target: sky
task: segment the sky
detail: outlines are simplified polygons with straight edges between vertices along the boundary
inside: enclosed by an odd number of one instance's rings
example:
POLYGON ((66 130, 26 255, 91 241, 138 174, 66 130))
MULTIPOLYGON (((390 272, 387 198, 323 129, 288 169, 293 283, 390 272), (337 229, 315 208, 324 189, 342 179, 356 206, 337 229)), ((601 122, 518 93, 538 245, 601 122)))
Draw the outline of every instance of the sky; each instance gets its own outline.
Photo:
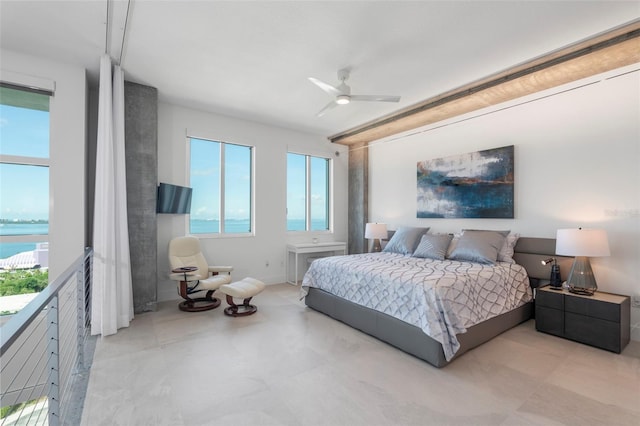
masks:
MULTIPOLYGON (((219 206, 217 202, 220 196, 220 142, 191 138, 191 168, 190 185, 193 189, 191 211, 191 219, 219 219, 219 206)), ((245 220, 250 218, 251 147, 226 143, 225 148, 225 219, 245 220)), ((306 164, 304 155, 289 154, 287 160, 287 197, 288 219, 305 219, 305 188, 306 164)), ((324 219, 326 215, 326 183, 327 175, 326 160, 313 157, 311 165, 312 219, 320 218, 324 219)))
MULTIPOLYGON (((306 156, 301 154, 289 153, 287 157, 287 215, 288 219, 304 219, 306 211, 306 156)), ((322 219, 326 219, 326 204, 328 197, 326 184, 328 175, 327 164, 328 160, 318 157, 311 157, 310 165, 311 169, 310 175, 311 183, 311 220, 322 219)))
MULTIPOLYGON (((301 230, 300 219, 304 220, 306 216, 306 192, 307 166, 306 155, 293 153, 288 153, 287 158, 287 217, 289 230, 301 230)), ((309 162, 310 170, 310 213, 312 230, 322 230, 328 228, 328 186, 329 160, 324 158, 311 156, 309 162)))
MULTIPOLYGON (((191 166, 190 185, 193 189, 191 209, 191 219, 219 220, 220 174, 221 143, 213 141, 192 138, 190 141, 191 145, 191 166)), ((225 192, 225 219, 242 220, 249 219, 251 210, 250 190, 251 186, 251 148, 246 146, 229 144, 225 144, 225 192)))
MULTIPOLYGON (((20 220, 48 219, 49 193, 49 167, 11 164, 0 164, 0 219, 20 220)), ((0 104, 0 154, 49 159, 49 112, 0 104)), ((220 155, 221 143, 193 138, 191 142, 191 169, 190 184, 194 189, 192 198, 191 215, 192 219, 219 219, 220 155)), ((249 219, 251 208, 251 147, 226 143, 225 148, 225 219, 244 220, 249 219)), ((287 197, 288 219, 305 219, 305 167, 304 155, 290 154, 288 158, 288 185, 287 197)), ((325 219, 327 194, 326 188, 327 176, 326 159, 311 157, 311 219, 325 219)))
MULTIPOLYGON (((25 220, 38 219, 48 220, 49 192, 49 172, 48 167, 10 164, 0 164, 0 219, 21 219, 25 220)), ((42 158, 49 159, 49 112, 9 106, 0 104, 0 154, 42 158)))

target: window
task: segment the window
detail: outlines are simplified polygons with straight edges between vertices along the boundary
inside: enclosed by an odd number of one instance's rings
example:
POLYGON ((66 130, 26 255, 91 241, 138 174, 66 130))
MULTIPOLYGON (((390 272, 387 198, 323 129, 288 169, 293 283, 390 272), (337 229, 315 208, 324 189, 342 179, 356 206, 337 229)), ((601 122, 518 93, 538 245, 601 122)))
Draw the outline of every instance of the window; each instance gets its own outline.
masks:
POLYGON ((325 231, 330 230, 330 159, 326 158, 294 153, 289 152, 287 156, 287 231, 325 231))
POLYGON ((47 284, 49 215, 49 93, 41 93, 2 83, 0 89, 0 233, 2 239, 0 246, 0 269, 2 276, 0 283, 0 296, 40 292, 47 284))
POLYGON ((193 189, 189 229, 190 234, 245 234, 253 232, 253 225, 252 205, 253 147, 195 138, 190 138, 190 185, 193 189))

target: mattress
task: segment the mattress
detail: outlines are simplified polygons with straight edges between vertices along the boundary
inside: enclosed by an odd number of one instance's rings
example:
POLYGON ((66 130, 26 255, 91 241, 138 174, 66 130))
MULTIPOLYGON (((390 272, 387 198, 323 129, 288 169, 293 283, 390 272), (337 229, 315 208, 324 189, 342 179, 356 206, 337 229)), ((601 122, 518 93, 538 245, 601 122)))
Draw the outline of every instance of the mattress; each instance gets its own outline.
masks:
POLYGON ((417 327, 430 337, 441 344, 447 361, 452 359, 460 346, 457 335, 466 332, 467 328, 522 306, 532 300, 532 293, 525 268, 517 264, 500 262, 493 265, 448 260, 440 261, 384 252, 330 257, 315 260, 303 278, 301 294, 305 297, 310 287, 316 288, 361 306, 380 312, 417 327))

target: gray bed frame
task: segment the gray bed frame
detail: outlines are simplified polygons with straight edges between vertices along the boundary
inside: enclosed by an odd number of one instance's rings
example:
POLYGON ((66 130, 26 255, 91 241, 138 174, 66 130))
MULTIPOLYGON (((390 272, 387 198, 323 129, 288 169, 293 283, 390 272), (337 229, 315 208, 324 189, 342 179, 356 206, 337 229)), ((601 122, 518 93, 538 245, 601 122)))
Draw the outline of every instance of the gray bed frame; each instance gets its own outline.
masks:
MULTIPOLYGON (((319 289, 310 288, 305 300, 306 305, 329 316, 394 346, 437 367, 443 367, 461 355, 513 327, 533 317, 533 301, 518 308, 468 328, 467 332, 456 336, 461 346, 451 361, 446 361, 441 344, 424 333, 420 328, 385 314, 349 301, 319 289)), ((533 238, 524 237, 519 239, 515 248, 514 259, 517 263, 525 267, 533 289, 549 283, 550 266, 542 265, 541 261, 549 257, 555 257, 560 266, 562 279, 566 280, 573 258, 555 255, 555 239, 533 238)))

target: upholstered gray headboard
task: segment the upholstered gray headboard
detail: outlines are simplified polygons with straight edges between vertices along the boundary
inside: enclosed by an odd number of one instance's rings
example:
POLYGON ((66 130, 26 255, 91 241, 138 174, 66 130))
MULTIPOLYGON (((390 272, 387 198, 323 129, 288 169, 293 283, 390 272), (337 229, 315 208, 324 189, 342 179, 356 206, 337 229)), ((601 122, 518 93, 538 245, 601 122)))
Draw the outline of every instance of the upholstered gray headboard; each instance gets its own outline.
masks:
MULTIPOLYGON (((514 249, 514 260, 519 264, 524 266, 530 279, 531 288, 536 288, 548 284, 551 270, 551 265, 544 265, 540 262, 550 257, 556 258, 557 263, 560 267, 561 279, 566 280, 573 262, 574 257, 559 256, 555 255, 556 240, 551 238, 520 237, 514 249)), ((395 231, 388 231, 388 236, 387 241, 392 237, 395 231)))
POLYGON ((514 260, 519 264, 525 267, 529 276, 532 288, 536 288, 549 283, 551 265, 544 265, 540 262, 550 257, 554 257, 560 267, 561 279, 566 280, 573 262, 573 257, 559 256, 555 255, 555 251, 556 239, 543 238, 520 237, 514 249, 514 260))

